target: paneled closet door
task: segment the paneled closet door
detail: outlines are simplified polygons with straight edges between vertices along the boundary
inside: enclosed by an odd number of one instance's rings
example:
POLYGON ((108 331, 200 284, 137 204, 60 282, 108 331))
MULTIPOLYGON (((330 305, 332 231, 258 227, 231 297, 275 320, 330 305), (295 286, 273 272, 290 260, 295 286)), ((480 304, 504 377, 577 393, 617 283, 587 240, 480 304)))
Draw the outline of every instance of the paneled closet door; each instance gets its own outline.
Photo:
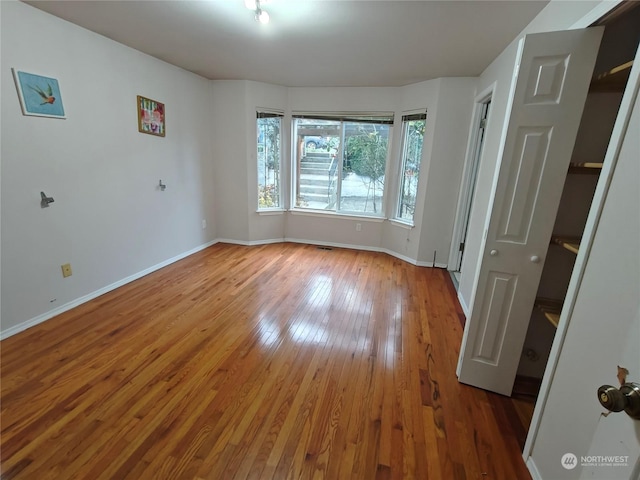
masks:
POLYGON ((510 396, 517 370, 568 167, 603 31, 602 27, 528 35, 520 42, 501 143, 497 173, 492 190, 492 206, 489 211, 470 318, 466 323, 457 370, 459 381, 510 396))

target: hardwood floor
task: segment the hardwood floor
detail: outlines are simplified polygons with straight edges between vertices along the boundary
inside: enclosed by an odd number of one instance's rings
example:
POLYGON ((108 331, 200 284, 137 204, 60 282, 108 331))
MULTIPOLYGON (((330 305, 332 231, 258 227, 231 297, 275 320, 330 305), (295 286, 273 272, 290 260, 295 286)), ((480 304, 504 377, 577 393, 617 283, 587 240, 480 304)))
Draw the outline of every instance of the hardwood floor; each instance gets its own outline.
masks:
POLYGON ((287 479, 531 479, 520 455, 527 426, 527 409, 513 400, 458 383, 455 372, 464 319, 446 270, 415 267, 385 254, 286 243, 252 247, 218 244, 1 342, 1 479, 287 479))

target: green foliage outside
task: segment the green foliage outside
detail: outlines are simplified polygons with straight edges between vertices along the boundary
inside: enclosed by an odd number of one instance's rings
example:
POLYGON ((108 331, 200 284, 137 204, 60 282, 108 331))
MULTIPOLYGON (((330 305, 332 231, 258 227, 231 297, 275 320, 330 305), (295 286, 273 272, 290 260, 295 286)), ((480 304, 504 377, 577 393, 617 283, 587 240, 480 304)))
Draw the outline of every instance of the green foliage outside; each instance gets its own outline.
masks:
POLYGON ((280 183, 279 178, 280 170, 279 166, 280 156, 280 130, 281 118, 261 118, 258 122, 258 127, 263 143, 259 145, 260 154, 264 155, 264 170, 262 178, 267 179, 272 177, 273 183, 258 184, 258 202, 259 208, 264 208, 279 207, 280 198, 279 187, 280 183))
POLYGON ((416 120, 408 122, 405 132, 404 169, 402 180, 401 194, 399 210, 399 217, 408 220, 413 220, 415 209, 417 189, 421 157, 422 157, 423 141, 425 130, 426 120, 416 120))
POLYGON ((359 127, 360 133, 348 136, 346 140, 346 156, 345 169, 353 172, 365 180, 369 189, 373 189, 373 206, 374 212, 378 211, 376 199, 376 190, 384 190, 384 178, 386 165, 388 138, 382 136, 378 130, 377 125, 366 125, 372 129, 366 132, 363 127, 359 127))
POLYGON ((276 184, 270 184, 265 186, 263 185, 258 185, 259 193, 258 200, 260 208, 270 208, 278 206, 277 201, 278 198, 276 184))

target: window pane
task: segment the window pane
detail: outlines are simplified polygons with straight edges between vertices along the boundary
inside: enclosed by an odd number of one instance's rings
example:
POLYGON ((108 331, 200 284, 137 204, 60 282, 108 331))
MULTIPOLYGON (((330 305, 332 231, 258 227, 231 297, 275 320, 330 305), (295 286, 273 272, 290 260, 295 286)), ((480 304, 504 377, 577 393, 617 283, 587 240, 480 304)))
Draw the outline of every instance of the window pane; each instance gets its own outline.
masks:
POLYGON ((344 128, 345 146, 340 199, 340 210, 348 212, 382 214, 385 173, 388 149, 389 125, 370 123, 344 122, 344 128))
POLYGON ((296 207, 326 210, 336 210, 339 168, 338 167, 338 149, 340 142, 340 122, 332 120, 312 119, 295 119, 295 128, 297 169, 296 184, 296 207))
POLYGON ((267 118, 257 118, 257 133, 258 137, 257 148, 258 178, 258 208, 262 209, 277 208, 281 207, 280 170, 281 143, 280 139, 281 125, 281 117, 276 116, 267 118))
POLYGON ((295 186, 296 198, 295 207, 350 213, 363 213, 380 216, 383 214, 384 177, 388 152, 388 142, 391 129, 391 120, 386 118, 377 123, 369 118, 312 118, 306 117, 294 117, 294 129, 296 164, 295 186))
POLYGON ((402 168, 400 178, 400 191, 398 207, 397 218, 413 223, 416 204, 416 199, 419 176, 420 163, 422 155, 423 142, 426 120, 426 115, 421 115, 421 119, 403 120, 403 129, 402 168))

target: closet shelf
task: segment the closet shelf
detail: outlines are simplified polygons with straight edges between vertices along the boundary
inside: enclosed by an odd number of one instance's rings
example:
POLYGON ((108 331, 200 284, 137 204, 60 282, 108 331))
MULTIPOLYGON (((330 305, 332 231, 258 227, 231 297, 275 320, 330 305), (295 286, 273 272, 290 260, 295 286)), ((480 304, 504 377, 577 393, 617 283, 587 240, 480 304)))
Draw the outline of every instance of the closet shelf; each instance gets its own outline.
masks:
POLYGON ((574 174, 586 174, 599 175, 603 167, 603 163, 591 162, 586 162, 582 163, 571 163, 569 167, 569 173, 574 174))
POLYGON ((623 92, 630 73, 631 68, 633 64, 633 60, 632 60, 621 65, 617 66, 606 72, 594 76, 591 83, 589 91, 594 92, 623 92))
POLYGON ((553 326, 557 328, 559 321, 562 308, 562 302, 558 300, 541 297, 537 297, 535 302, 535 306, 542 312, 547 319, 553 326))
POLYGON ((578 254, 581 239, 578 237, 573 237, 551 236, 551 242, 564 248, 570 251, 575 254, 578 254))

